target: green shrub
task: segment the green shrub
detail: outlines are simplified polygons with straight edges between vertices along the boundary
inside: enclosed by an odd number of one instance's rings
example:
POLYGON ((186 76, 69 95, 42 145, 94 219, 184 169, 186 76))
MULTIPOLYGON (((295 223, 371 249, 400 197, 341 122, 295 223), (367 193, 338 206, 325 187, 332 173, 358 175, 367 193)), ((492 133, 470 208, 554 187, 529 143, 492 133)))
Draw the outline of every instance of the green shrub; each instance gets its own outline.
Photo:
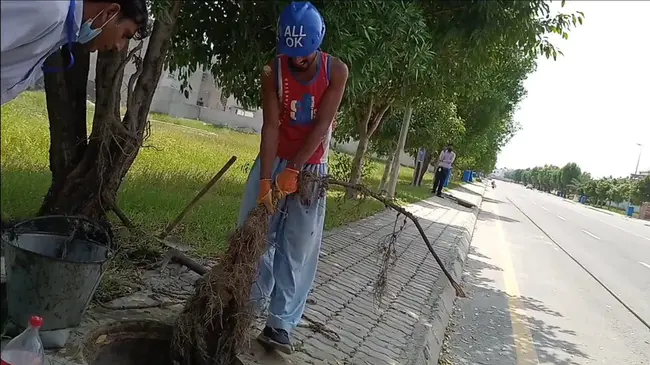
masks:
MULTIPOLYGON (((353 156, 339 151, 333 151, 330 156, 329 163, 329 174, 337 179, 344 181, 348 181, 352 170, 353 160, 353 156)), ((378 165, 368 158, 364 158, 362 167, 361 180, 362 182, 366 182, 375 172, 378 165)))

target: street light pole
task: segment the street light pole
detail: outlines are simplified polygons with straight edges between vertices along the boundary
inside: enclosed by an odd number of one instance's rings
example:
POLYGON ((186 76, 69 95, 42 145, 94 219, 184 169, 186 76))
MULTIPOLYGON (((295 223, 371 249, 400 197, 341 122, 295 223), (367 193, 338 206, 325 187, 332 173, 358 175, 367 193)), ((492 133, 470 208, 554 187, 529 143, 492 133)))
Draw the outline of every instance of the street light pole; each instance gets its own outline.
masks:
POLYGON ((642 152, 642 149, 643 145, 641 143, 637 143, 637 146, 639 146, 639 153, 635 170, 635 175, 639 174, 638 173, 639 166, 642 152))
MULTIPOLYGON (((636 177, 638 174, 638 172, 642 150, 643 145, 640 143, 636 143, 637 146, 639 146, 639 153, 635 170, 635 172, 632 178, 636 178, 636 177)), ((630 191, 630 196, 628 197, 627 208, 628 212, 632 204, 631 201, 631 193, 630 191)))

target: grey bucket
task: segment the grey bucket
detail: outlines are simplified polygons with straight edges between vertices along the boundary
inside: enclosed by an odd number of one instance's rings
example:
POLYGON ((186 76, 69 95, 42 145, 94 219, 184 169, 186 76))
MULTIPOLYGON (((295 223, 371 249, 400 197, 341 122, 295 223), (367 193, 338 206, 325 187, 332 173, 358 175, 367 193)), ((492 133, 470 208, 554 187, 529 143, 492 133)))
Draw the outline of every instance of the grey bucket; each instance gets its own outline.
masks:
POLYGON ((44 320, 43 331, 64 329, 78 326, 100 281, 111 254, 111 238, 106 229, 99 224, 80 217, 54 216, 44 216, 19 223, 4 233, 8 317, 14 325, 23 326, 27 324, 30 316, 39 314, 44 320))

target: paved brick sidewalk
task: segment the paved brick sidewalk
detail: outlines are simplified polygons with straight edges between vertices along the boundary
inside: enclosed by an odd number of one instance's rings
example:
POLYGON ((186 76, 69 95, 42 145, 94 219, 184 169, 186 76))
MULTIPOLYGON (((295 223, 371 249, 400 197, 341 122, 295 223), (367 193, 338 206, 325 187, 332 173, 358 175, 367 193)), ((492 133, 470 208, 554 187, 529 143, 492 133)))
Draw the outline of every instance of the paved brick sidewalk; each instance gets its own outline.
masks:
MULTIPOLYGON (((385 211, 376 215, 325 233, 319 270, 304 317, 321 323, 340 337, 340 341, 323 331, 314 331, 306 320, 294 333, 296 353, 283 359, 275 354, 270 358, 262 358, 254 351, 243 358, 244 363, 339 364, 436 364, 453 302, 453 290, 421 238, 415 226, 409 222, 397 241, 397 263, 389 274, 387 287, 381 308, 374 306, 373 286, 379 270, 378 242, 393 231, 396 212, 385 211)), ((432 198, 409 206, 409 211, 416 215, 437 252, 455 277, 460 278, 476 220, 478 208, 470 209, 462 207, 449 199, 432 198)), ((479 206, 485 189, 483 184, 468 184, 451 192, 456 197, 479 206)))

